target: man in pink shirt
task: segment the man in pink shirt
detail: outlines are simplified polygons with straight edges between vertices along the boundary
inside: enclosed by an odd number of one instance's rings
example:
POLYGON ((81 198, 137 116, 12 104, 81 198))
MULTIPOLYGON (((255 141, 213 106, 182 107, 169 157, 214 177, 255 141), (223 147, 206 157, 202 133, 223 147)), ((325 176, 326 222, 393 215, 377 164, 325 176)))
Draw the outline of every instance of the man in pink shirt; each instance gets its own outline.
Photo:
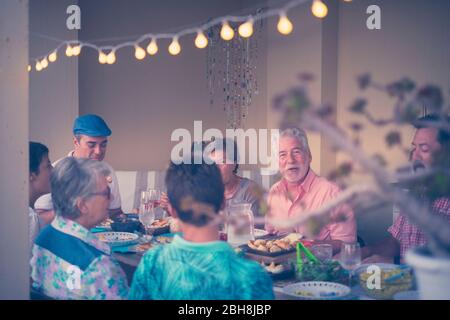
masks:
MULTIPOLYGON (((290 128, 281 132, 279 143, 279 169, 282 176, 281 180, 273 185, 269 192, 268 203, 270 210, 266 220, 266 230, 270 233, 285 233, 294 231, 303 234, 307 234, 306 225, 301 225, 291 229, 279 229, 270 224, 267 220, 275 218, 285 219, 304 214, 320 208, 339 194, 340 190, 337 185, 315 174, 310 167, 312 158, 305 132, 298 128, 290 128)), ((342 204, 331 212, 330 223, 323 227, 314 240, 332 244, 334 252, 340 251, 341 242, 356 242, 356 224, 353 213, 350 207, 342 204)))

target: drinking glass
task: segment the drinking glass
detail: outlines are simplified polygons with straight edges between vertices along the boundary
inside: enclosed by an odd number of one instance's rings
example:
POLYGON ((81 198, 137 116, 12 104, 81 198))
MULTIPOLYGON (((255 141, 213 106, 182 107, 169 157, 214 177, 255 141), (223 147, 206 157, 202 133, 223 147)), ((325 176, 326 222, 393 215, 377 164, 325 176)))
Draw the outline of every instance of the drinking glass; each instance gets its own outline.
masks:
POLYGON ((349 287, 352 283, 352 278, 353 272, 356 268, 356 267, 360 265, 361 261, 361 251, 359 243, 347 243, 343 242, 341 246, 340 259, 340 263, 342 267, 348 271, 349 275, 349 287))
POLYGON ((139 220, 143 225, 145 229, 145 234, 146 232, 145 238, 149 238, 147 236, 149 229, 151 225, 155 219, 155 209, 153 205, 151 203, 151 197, 149 192, 147 191, 142 191, 141 194, 141 198, 139 214, 139 220))
POLYGON ((331 260, 332 258, 332 246, 329 244, 317 244, 312 246, 311 251, 316 258, 318 259, 322 262, 327 262, 331 260))
POLYGON ((157 219, 163 219, 165 216, 165 210, 163 210, 160 206, 161 198, 161 194, 162 194, 161 190, 155 189, 149 189, 147 190, 148 198, 148 202, 150 207, 153 208, 155 216, 154 218, 157 219))
POLYGON ((246 243, 250 240, 254 240, 254 217, 251 208, 251 204, 244 203, 242 204, 231 205, 228 209, 228 217, 235 221, 230 221, 227 225, 227 241, 233 246, 238 246, 246 243))

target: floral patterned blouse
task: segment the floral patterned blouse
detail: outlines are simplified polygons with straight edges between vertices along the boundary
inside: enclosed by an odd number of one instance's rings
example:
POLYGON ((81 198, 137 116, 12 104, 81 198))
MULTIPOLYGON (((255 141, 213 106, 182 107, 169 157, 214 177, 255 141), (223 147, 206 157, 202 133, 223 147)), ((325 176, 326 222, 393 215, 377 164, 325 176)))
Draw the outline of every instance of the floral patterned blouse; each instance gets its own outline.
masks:
POLYGON ((111 257, 111 251, 108 245, 100 241, 96 235, 74 221, 57 216, 51 224, 43 229, 35 241, 32 252, 31 267, 32 287, 48 296, 57 299, 125 299, 128 294, 128 286, 125 274, 116 260, 111 257))

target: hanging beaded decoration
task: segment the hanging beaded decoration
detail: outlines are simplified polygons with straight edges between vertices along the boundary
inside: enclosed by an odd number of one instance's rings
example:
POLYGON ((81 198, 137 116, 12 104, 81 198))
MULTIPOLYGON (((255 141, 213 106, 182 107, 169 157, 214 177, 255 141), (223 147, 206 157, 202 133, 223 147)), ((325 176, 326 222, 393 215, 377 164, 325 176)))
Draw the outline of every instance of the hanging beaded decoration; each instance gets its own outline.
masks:
MULTIPOLYGON (((252 96, 258 94, 258 85, 256 71, 256 66, 258 59, 258 44, 261 40, 263 27, 263 20, 254 23, 254 33, 251 37, 246 39, 239 36, 237 30, 238 24, 229 24, 235 31, 235 37, 230 41, 224 41, 220 36, 221 26, 216 26, 209 29, 207 35, 209 42, 207 54, 206 76, 210 100, 210 106, 213 107, 216 101, 222 101, 223 109, 226 114, 226 128, 236 129, 237 128, 244 128, 246 119, 248 115, 248 109, 252 102, 252 96)), ((262 12, 259 9, 257 13, 262 12)))

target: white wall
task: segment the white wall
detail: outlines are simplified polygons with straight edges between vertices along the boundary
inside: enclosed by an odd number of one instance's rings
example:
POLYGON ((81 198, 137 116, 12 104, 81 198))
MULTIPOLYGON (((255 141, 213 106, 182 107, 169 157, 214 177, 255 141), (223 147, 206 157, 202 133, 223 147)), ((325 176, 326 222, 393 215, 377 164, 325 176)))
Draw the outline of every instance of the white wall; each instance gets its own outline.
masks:
POLYGON ((2 212, 0 216, 0 253, 1 257, 0 266, 0 299, 29 299, 29 273, 28 260, 29 256, 28 241, 28 139, 28 74, 27 70, 28 60, 28 1, 5 0, 1 2, 0 11, 0 142, 2 149, 0 159, 0 203, 2 212))
MULTIPOLYGON (((29 116, 30 140, 41 142, 49 147, 51 161, 56 160, 66 155, 72 146, 72 127, 74 118, 78 115, 78 59, 65 57, 65 46, 58 53, 58 60, 41 72, 34 71, 30 73, 30 111, 29 116)), ((67 15, 66 10, 69 5, 77 4, 77 0, 41 0, 39 1, 30 1, 30 48, 29 52, 30 58, 36 58, 44 55, 59 45, 61 41, 52 40, 44 37, 49 37, 64 40, 77 40, 77 30, 68 30, 66 26, 67 15)))
MULTIPOLYGON (((377 1, 360 0, 340 7, 339 51, 338 106, 338 125, 348 129, 348 124, 358 118, 347 112, 347 108, 356 97, 367 97, 369 110, 378 118, 385 118, 392 114, 394 100, 381 93, 371 90, 367 92, 359 91, 355 80, 358 75, 369 72, 376 81, 384 84, 407 77, 415 80, 418 86, 430 83, 441 85, 446 94, 450 83, 450 43, 448 35, 450 28, 450 1, 444 0, 411 0, 377 1), (367 18, 366 9, 371 4, 380 5, 382 26, 381 30, 368 30, 365 23, 367 18)), ((363 121, 367 125, 366 130, 361 137, 362 147, 371 154, 380 153, 392 164, 391 169, 407 161, 406 155, 398 150, 388 150, 384 143, 384 136, 392 127, 382 130, 363 121)), ((403 127, 402 136, 405 146, 409 146, 412 138, 413 131, 411 127, 403 127)), ((337 161, 344 161, 345 157, 339 156, 337 161)))

